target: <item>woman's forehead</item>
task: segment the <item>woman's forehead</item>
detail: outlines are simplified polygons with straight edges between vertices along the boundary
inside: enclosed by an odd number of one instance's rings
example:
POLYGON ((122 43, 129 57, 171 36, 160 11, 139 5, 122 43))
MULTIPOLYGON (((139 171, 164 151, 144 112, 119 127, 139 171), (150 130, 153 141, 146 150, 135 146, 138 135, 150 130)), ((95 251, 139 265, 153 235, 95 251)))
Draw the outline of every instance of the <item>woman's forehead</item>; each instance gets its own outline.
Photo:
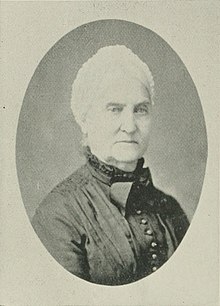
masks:
POLYGON ((138 103, 150 101, 150 96, 146 85, 142 83, 139 79, 131 77, 120 77, 116 76, 111 78, 106 78, 101 82, 99 87, 96 92, 98 100, 103 103, 107 103, 112 102, 126 104, 138 104, 138 103))

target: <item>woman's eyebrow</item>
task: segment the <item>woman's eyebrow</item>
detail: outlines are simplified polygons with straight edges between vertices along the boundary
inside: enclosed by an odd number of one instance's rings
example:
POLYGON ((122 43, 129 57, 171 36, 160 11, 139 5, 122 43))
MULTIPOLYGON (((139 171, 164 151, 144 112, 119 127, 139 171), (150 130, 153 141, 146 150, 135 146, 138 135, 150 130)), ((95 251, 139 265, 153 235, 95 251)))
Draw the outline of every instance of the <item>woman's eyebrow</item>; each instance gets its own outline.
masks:
POLYGON ((125 104, 113 102, 110 102, 106 104, 106 107, 112 106, 116 106, 123 107, 125 106, 125 104))
MULTIPOLYGON (((125 107, 126 105, 126 104, 115 102, 110 102, 106 104, 106 108, 111 107, 125 107)), ((145 101, 138 102, 138 103, 133 105, 133 107, 146 106, 152 105, 151 104, 150 100, 143 100, 145 101)))
POLYGON ((135 104, 135 107, 140 106, 147 106, 151 105, 151 104, 150 100, 145 100, 141 102, 137 102, 139 103, 135 104))

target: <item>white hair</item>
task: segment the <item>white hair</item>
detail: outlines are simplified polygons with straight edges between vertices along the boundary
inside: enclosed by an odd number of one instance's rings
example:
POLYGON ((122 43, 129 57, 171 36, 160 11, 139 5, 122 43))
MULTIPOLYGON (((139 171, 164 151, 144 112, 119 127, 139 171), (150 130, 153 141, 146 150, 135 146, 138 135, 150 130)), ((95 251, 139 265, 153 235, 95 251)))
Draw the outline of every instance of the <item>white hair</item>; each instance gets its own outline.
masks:
POLYGON ((78 124, 82 127, 86 117, 86 115, 91 104, 95 102, 98 97, 99 90, 101 89, 102 81, 107 76, 121 75, 126 76, 130 75, 139 79, 144 85, 148 91, 150 96, 151 102, 153 105, 154 87, 154 82, 152 74, 148 66, 140 58, 124 45, 116 45, 112 46, 107 46, 99 49, 96 54, 95 54, 85 62, 79 70, 72 87, 71 106, 74 116, 78 124))

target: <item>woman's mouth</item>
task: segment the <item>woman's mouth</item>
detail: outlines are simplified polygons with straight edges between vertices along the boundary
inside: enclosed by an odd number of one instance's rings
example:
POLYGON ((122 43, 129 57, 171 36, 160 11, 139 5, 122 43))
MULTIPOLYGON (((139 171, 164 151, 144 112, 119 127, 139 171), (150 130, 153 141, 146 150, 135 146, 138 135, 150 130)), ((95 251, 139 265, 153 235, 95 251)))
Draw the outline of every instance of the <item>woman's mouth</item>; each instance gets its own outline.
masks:
POLYGON ((122 140, 115 142, 118 143, 123 143, 134 144, 138 144, 138 142, 134 140, 122 140))

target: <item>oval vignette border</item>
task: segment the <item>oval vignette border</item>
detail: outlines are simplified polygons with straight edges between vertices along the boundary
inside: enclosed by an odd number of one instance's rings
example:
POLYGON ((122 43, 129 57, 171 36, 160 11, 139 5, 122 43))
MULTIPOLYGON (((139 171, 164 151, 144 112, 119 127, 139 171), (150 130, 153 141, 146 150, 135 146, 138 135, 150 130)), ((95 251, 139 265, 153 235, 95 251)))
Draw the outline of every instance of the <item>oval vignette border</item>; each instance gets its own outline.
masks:
POLYGON ((101 47, 113 44, 124 44, 148 64, 155 80, 155 117, 149 149, 145 159, 151 170, 154 183, 157 187, 177 198, 191 221, 198 204, 204 179, 207 157, 207 136, 202 106, 194 83, 187 69, 175 51, 156 33, 144 27, 129 21, 111 19, 94 21, 80 26, 63 36, 45 55, 36 69, 26 91, 20 114, 17 132, 16 151, 16 158, 19 183, 23 201, 29 218, 32 218, 36 208, 49 191, 57 184, 78 168, 84 161, 80 147, 81 134, 72 114, 70 107, 71 86, 81 65, 101 47))

